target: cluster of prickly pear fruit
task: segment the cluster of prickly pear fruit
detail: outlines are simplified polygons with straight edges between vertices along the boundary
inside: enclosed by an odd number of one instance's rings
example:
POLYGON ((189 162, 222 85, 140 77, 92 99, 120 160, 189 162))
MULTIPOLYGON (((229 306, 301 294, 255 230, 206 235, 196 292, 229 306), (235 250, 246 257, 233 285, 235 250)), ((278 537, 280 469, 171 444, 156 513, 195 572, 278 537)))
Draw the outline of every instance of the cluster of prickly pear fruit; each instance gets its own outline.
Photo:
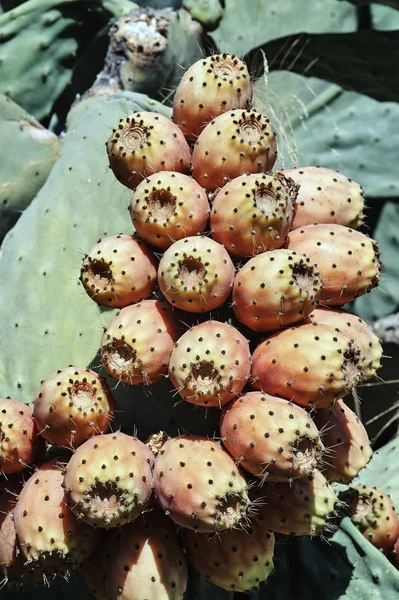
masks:
POLYGON ((211 581, 230 591, 247 591, 268 578, 273 568, 274 534, 320 536, 332 530, 340 501, 332 484, 351 481, 370 459, 371 447, 364 428, 342 400, 361 381, 375 376, 382 348, 368 326, 338 307, 378 285, 380 267, 376 242, 352 228, 362 223, 363 200, 361 187, 330 170, 310 167, 287 171, 273 171, 277 155, 276 137, 268 117, 252 110, 252 86, 245 64, 228 54, 201 60, 188 70, 175 94, 173 121, 157 113, 140 112, 121 119, 106 144, 109 163, 117 179, 133 192, 129 209, 136 235, 116 234, 98 241, 83 259, 80 280, 90 298, 102 306, 121 308, 99 339, 102 367, 117 382, 134 387, 168 378, 181 402, 220 411, 220 441, 191 433, 167 439, 154 437, 146 445, 135 436, 108 432, 115 408, 107 383, 93 371, 63 366, 40 385, 33 411, 26 439, 14 439, 0 422, 2 470, 35 463, 32 429, 53 446, 74 452, 59 465, 43 454, 41 465, 24 486, 14 510, 15 536, 28 576, 49 578, 84 564, 87 581, 97 597, 130 599, 150 597, 183 598, 188 578, 182 544, 192 564, 211 581), (95 547, 100 529, 105 529, 106 553, 95 547), (180 542, 174 524, 185 529, 180 542))

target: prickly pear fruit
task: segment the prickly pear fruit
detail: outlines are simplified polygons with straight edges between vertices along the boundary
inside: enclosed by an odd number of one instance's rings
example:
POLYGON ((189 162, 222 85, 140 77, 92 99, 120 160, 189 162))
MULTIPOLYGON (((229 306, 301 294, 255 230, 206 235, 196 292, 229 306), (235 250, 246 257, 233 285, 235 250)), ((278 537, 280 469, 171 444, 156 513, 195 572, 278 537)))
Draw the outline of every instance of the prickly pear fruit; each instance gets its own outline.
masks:
POLYGON ((154 477, 154 484, 157 500, 169 516, 179 525, 200 532, 212 532, 239 527, 248 519, 250 508, 247 483, 240 473, 230 455, 224 450, 219 442, 202 437, 191 435, 184 435, 167 440, 155 460, 154 477))
POLYGON ((108 430, 113 417, 114 401, 109 387, 104 378, 91 370, 70 366, 64 369, 59 370, 42 382, 35 400, 33 411, 33 416, 41 436, 57 447, 75 448, 92 436, 104 433, 108 430))
POLYGON ((293 213, 292 205, 298 191, 298 186, 290 179, 279 173, 272 175, 258 173, 240 176, 227 183, 216 195, 213 200, 211 214, 211 236, 225 247, 233 257, 249 257, 263 252, 281 247, 285 241, 291 225, 293 213))
POLYGON ((16 534, 13 516, 13 512, 19 495, 23 486, 23 482, 20 475, 12 475, 8 477, 0 479, 0 574, 4 578, 3 581, 13 581, 19 578, 23 573, 23 562, 17 544, 16 534))
POLYGON ((109 236, 101 240, 91 249, 82 262, 80 280, 89 296, 98 304, 111 307, 123 307, 150 297, 156 284, 157 278, 157 262, 155 256, 145 242, 130 235, 121 234, 114 236, 109 236))
POLYGON ((309 316, 310 321, 331 326, 332 326, 354 342, 359 348, 364 359, 362 365, 364 379, 368 379, 374 376, 379 368, 383 350, 379 339, 374 333, 370 326, 364 320, 357 316, 342 309, 335 309, 323 307, 316 307, 309 316))
POLYGON ((362 225, 364 216, 364 205, 363 190, 361 186, 337 171, 317 166, 308 166, 290 169, 286 169, 282 171, 286 176, 292 178, 299 186, 299 192, 296 198, 294 208, 294 217, 292 225, 292 229, 312 224, 322 224, 333 223, 357 229, 362 225))
POLYGON ((394 506, 389 496, 375 487, 369 487, 364 485, 360 485, 345 491, 340 494, 340 498, 348 505, 347 512, 355 526, 360 530, 364 537, 383 553, 387 554, 391 552, 399 535, 399 520, 394 506))
POLYGON ((253 387, 273 395, 277 395, 305 407, 313 406, 326 407, 338 399, 348 394, 357 383, 363 379, 361 354, 357 346, 341 333, 326 325, 304 324, 275 333, 259 344, 253 353, 252 364, 253 387))
POLYGON ((324 409, 318 409, 312 417, 322 434, 322 438, 328 453, 323 472, 328 480, 343 483, 349 483, 368 463, 372 455, 372 451, 367 433, 362 423, 356 415, 342 400, 338 400, 332 407, 324 409))
POLYGON ((273 168, 277 157, 276 138, 269 119, 257 112, 231 110, 220 115, 207 124, 195 143, 192 155, 192 176, 208 191, 213 191, 224 185, 230 180, 246 173, 270 172, 273 168))
POLYGON ((152 477, 153 456, 151 450, 138 439, 120 432, 116 432, 91 438, 78 448, 70 460, 66 468, 64 483, 68 504, 79 520, 97 527, 116 527, 135 520, 146 507, 151 497, 153 484, 152 477))
POLYGON ((238 320, 252 330, 260 332, 273 331, 304 321, 314 308, 316 304, 321 291, 322 283, 316 267, 307 256, 283 249, 265 252, 249 260, 237 273, 234 281, 232 299, 233 312, 238 320))
POLYGON ((190 149, 179 127, 159 112, 136 112, 125 118, 121 119, 106 143, 106 147, 109 160, 109 165, 117 179, 128 188, 133 189, 145 178, 159 171, 169 171, 188 172, 190 164, 190 149))
POLYGON ((266 581, 274 567, 273 560, 275 541, 275 535, 267 529, 262 520, 255 517, 251 522, 250 526, 243 530, 226 530, 221 532, 216 536, 211 536, 204 534, 198 534, 189 530, 184 530, 182 537, 190 561, 201 574, 209 581, 230 592, 244 592, 256 587, 262 582, 266 581))
POLYGON ((322 303, 334 306, 340 306, 368 292, 378 285, 381 268, 377 243, 365 234, 341 225, 329 224, 322 224, 318 225, 309 225, 290 231, 285 247, 296 252, 306 254, 317 266, 323 283, 320 299, 322 303))
POLYGON ((309 475, 321 464, 323 446, 318 429, 305 410, 289 401, 260 392, 248 392, 231 404, 221 418, 220 427, 223 444, 236 461, 246 470, 256 476, 269 481, 289 481, 309 475))
POLYGON ((97 533, 96 529, 77 520, 68 506, 62 484, 64 476, 63 470, 59 462, 64 458, 58 457, 44 464, 28 479, 21 492, 14 511, 14 519, 18 542, 28 570, 35 572, 43 573, 48 580, 57 574, 65 574, 78 567, 93 549, 97 540, 97 533))
POLYGON ((13 398, 8 397, 6 398, 0 398, 0 474, 10 474, 23 471, 28 466, 34 464, 41 454, 44 449, 44 443, 38 434, 38 430, 32 416, 32 408, 13 398))
POLYGON ((220 114, 233 109, 242 109, 246 110, 250 108, 252 97, 252 82, 246 64, 235 56, 227 54, 216 54, 199 60, 189 67, 183 76, 175 92, 173 107, 173 120, 181 128, 187 140, 195 140, 208 122, 220 114))
POLYGON ((234 266, 226 250, 219 244, 206 236, 191 236, 178 241, 171 245, 165 252, 159 264, 158 277, 159 286, 168 301, 175 307, 190 312, 205 312, 221 306, 227 298, 233 285, 234 277, 234 266))
POLYGON ((139 184, 132 197, 129 208, 133 224, 140 236, 151 244, 162 249, 168 248, 174 241, 201 233, 206 229, 209 216, 209 205, 207 196, 204 189, 192 178, 181 173, 166 171, 152 175, 139 184))
POLYGON ((265 483, 257 492, 263 498, 263 504, 260 504, 258 517, 262 519, 265 527, 267 527, 272 531, 288 535, 322 535, 332 529, 331 519, 335 516, 335 511, 339 501, 333 489, 320 471, 315 469, 310 476, 298 479, 292 483, 265 483))
POLYGON ((175 344, 169 364, 169 376, 172 383, 179 393, 181 397, 191 403, 203 406, 213 406, 220 407, 236 397, 241 392, 249 377, 251 356, 248 342, 238 330, 229 324, 212 320, 197 325, 181 336, 175 344))
POLYGON ((186 560, 173 523, 156 508, 139 517, 133 524, 129 524, 120 529, 107 531, 103 539, 102 556, 97 567, 97 577, 103 585, 101 587, 97 584, 95 589, 99 587, 105 591, 105 599, 110 600, 141 600, 145 598, 157 598, 164 600, 183 600, 187 584, 187 569, 186 560))
POLYGON ((112 320, 103 335, 101 349, 101 358, 103 366, 111 376, 132 385, 148 385, 157 381, 167 374, 170 357, 175 342, 178 336, 177 327, 171 308, 167 302, 159 300, 144 300, 143 302, 123 308, 112 320))

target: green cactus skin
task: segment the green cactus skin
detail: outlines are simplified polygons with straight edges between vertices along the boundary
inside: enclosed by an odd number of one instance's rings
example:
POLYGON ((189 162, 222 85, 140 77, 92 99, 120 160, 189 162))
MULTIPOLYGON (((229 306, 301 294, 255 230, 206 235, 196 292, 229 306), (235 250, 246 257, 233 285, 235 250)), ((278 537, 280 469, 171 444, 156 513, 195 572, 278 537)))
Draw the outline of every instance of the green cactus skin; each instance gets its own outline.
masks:
POLYGON ((182 398, 198 406, 210 406, 221 407, 237 397, 243 389, 249 377, 251 360, 249 344, 245 338, 234 326, 214 320, 198 324, 182 335, 175 344, 169 364, 169 376, 172 383, 182 398))
POLYGON ((66 498, 62 485, 64 475, 60 462, 64 458, 58 457, 40 466, 25 484, 19 496, 14 512, 14 522, 20 549, 25 560, 27 569, 38 575, 39 580, 45 576, 49 581, 57 574, 66 574, 79 567, 81 563, 92 551, 98 538, 96 529, 76 520, 72 512, 67 505, 66 498))
POLYGON ((322 455, 324 448, 318 429, 306 411, 291 402, 260 392, 248 392, 233 402, 222 415, 220 425, 222 440, 225 447, 242 468, 265 481, 281 481, 286 482, 311 475, 314 469, 322 465, 322 455))
POLYGON ((235 109, 247 110, 251 107, 252 99, 252 83, 246 64, 233 55, 223 54, 216 54, 206 58, 202 58, 189 67, 183 76, 175 92, 173 102, 173 120, 183 132, 187 140, 191 141, 195 140, 207 124, 215 117, 227 111, 235 109))
POLYGON ((272 175, 259 174, 241 175, 225 185, 216 195, 213 200, 211 215, 211 235, 215 240, 224 245, 232 256, 241 258, 253 256, 262 252, 279 248, 284 244, 292 222, 293 214, 292 205, 298 192, 298 187, 293 180, 279 173, 272 175))
POLYGON ((76 450, 66 467, 63 483, 68 505, 79 520, 92 526, 101 528, 118 527, 134 520, 144 511, 150 500, 153 487, 152 475, 153 455, 150 449, 137 438, 118 432, 100 435, 89 439, 76 450))
POLYGON ((129 209, 133 224, 140 236, 149 243, 161 249, 167 249, 174 241, 204 232, 208 224, 209 214, 209 205, 207 196, 205 192, 193 178, 181 173, 164 171, 150 176, 138 185, 130 201, 129 209))
POLYGON ((368 292, 379 285, 381 267, 377 242, 368 236, 360 232, 341 225, 331 224, 321 224, 317 225, 309 225, 290 231, 285 247, 296 252, 306 254, 317 265, 323 284, 320 299, 324 305, 335 306, 341 306, 368 292))
POLYGON ((209 536, 205 534, 198 534, 187 529, 182 532, 183 541, 190 561, 205 577, 209 581, 230 592, 241 592, 254 590, 269 577, 274 568, 273 560, 275 541, 275 535, 267 529, 262 520, 255 517, 251 522, 250 526, 244 530, 226 530, 221 532, 216 536, 209 536))
POLYGON ((281 248, 277 250, 265 252, 249 260, 236 274, 233 287, 232 300, 233 312, 238 320, 252 330, 260 332, 272 332, 299 323, 304 322, 316 305, 322 289, 322 282, 316 267, 307 256, 299 254, 281 248))
POLYGON ((212 533, 242 526, 250 516, 251 504, 249 500, 247 483, 230 456, 222 447, 220 442, 197 436, 184 435, 166 440, 155 460, 154 475, 154 484, 156 497, 161 506, 176 524, 195 531, 212 533))
POLYGON ((222 4, 225 4, 219 0, 183 0, 183 7, 188 11, 194 19, 198 20, 207 31, 211 31, 215 29, 223 17, 224 9, 222 4))
POLYGON ((0 65, 0 90, 22 106, 35 117, 40 120, 50 113, 55 102, 70 83, 77 53, 81 52, 93 38, 99 28, 107 24, 110 18, 119 16, 135 7, 127 0, 30 0, 0 16, 0 24, 2 48, 2 59, 0 65))
POLYGON ((0 93, 0 122, 3 144, 0 158, 2 167, 0 178, 0 243, 7 232, 17 221, 21 213, 30 203, 45 182, 60 152, 61 142, 57 136, 43 127, 40 123, 5 95, 0 93))
POLYGON ((133 524, 128 524, 122 528, 110 530, 106 532, 94 554, 84 565, 84 572, 90 588, 94 593, 96 599, 113 600, 141 600, 145 598, 157 598, 164 600, 182 600, 187 586, 187 568, 185 556, 173 523, 156 508, 152 509, 139 517, 133 524))
POLYGON ((207 312, 220 306, 225 302, 232 288, 234 279, 234 266, 225 248, 220 244, 205 236, 191 236, 174 242, 165 252, 160 261, 158 272, 158 281, 161 291, 172 306, 191 313, 198 313, 207 312))
POLYGON ((277 157, 276 137, 268 118, 259 113, 247 111, 231 110, 216 117, 204 128, 195 143, 192 155, 192 175, 204 189, 211 192, 224 185, 230 180, 246 173, 255 173, 268 172, 272 170, 277 157))
POLYGON ((109 236, 98 241, 85 257, 82 264, 80 279, 89 297, 99 304, 111 307, 123 307, 150 297, 153 293, 157 278, 157 260, 149 246, 142 240, 130 235, 120 234, 113 236, 109 236))
POLYGON ((346 337, 329 326, 314 324, 301 325, 280 331, 269 336, 256 347, 252 359, 252 388, 291 400, 303 407, 315 406, 322 408, 328 407, 336 400, 345 396, 363 378, 361 353, 357 346, 346 337), (286 361, 288 356, 292 357, 290 361, 286 361))
POLYGON ((110 233, 129 230, 130 222, 126 209, 130 194, 125 188, 116 186, 114 176, 107 170, 107 159, 101 148, 114 121, 122 114, 128 114, 133 107, 141 107, 162 109, 161 105, 150 100, 145 96, 125 92, 110 96, 89 97, 76 104, 71 112, 61 154, 47 181, 32 204, 28 207, 4 242, 0 264, 0 275, 2 292, 0 302, 5 327, 9 327, 8 333, 3 329, 1 356, 0 381, 1 395, 23 396, 27 400, 35 397, 40 381, 59 368, 60 364, 77 364, 88 366, 93 359, 100 344, 101 330, 113 317, 114 311, 105 311, 87 299, 79 282, 82 253, 98 239, 110 233), (42 351, 33 360, 27 359, 26 349, 37 347, 38 342, 42 351), (55 289, 59 300, 56 304, 52 300, 55 289), (110 216, 109 206, 115 207, 110 216), (79 315, 78 322, 73 315, 79 315), (7 286, 6 281, 14 283, 7 286))

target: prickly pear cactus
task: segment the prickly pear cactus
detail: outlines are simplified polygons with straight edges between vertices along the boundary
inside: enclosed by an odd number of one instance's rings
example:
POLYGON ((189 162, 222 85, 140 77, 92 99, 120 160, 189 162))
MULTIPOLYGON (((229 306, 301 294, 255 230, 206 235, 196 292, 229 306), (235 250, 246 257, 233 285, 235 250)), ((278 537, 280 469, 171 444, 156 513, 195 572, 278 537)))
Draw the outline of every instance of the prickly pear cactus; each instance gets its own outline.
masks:
POLYGON ((2 133, 1 167, 0 178, 0 243, 9 229, 14 225, 21 213, 29 204, 46 180, 60 152, 61 142, 57 136, 43 127, 40 123, 4 94, 0 94, 0 125, 2 133))
POLYGON ((0 16, 0 41, 2 45, 2 59, 0 63, 0 91, 6 94, 39 119, 48 115, 54 103, 71 81, 73 67, 75 63, 75 58, 93 38, 98 30, 110 20, 135 7, 127 0, 30 0, 0 16))
MULTIPOLYGON (((0 396, 10 395, 27 403, 33 402, 42 379, 69 365, 99 368, 100 360, 97 354, 101 343, 102 329, 108 325, 116 311, 99 307, 87 297, 79 280, 82 259, 97 238, 120 233, 131 233, 133 229, 127 208, 132 192, 117 182, 108 168, 104 143, 111 129, 121 116, 130 114, 133 110, 155 110, 167 115, 169 110, 144 95, 126 92, 109 96, 87 97, 76 104, 70 112, 61 155, 44 186, 5 240, 0 268, 0 285, 2 290, 0 306, 3 322, 3 334, 0 341, 0 396), (34 349, 35 360, 30 360, 26 354, 34 349)), ((171 434, 191 422, 196 422, 196 433, 212 435, 217 426, 218 410, 209 411, 207 416, 184 403, 173 411, 175 400, 166 380, 152 386, 151 392, 143 390, 135 391, 135 401, 132 406, 131 390, 117 385, 115 398, 118 404, 118 415, 126 428, 136 426, 142 437, 169 426, 171 434)))
MULTIPOLYGON (((135 110, 157 110, 169 115, 165 108, 141 94, 118 94, 86 98, 74 106, 70 114, 62 154, 44 186, 4 242, 0 267, 2 334, 0 341, 0 394, 11 394, 27 403, 33 401, 41 379, 72 362, 88 367, 99 367, 98 351, 102 330, 115 314, 113 310, 99 307, 89 300, 78 282, 81 260, 98 236, 133 232, 127 209, 131 194, 109 175, 103 144, 115 122, 135 110)), ((278 130, 281 150, 279 167, 303 164, 320 164, 337 169, 365 186, 367 196, 396 197, 397 189, 396 157, 399 153, 394 134, 399 108, 395 103, 381 103, 326 82, 282 71, 266 74, 257 87, 257 107, 268 114, 278 130)), ((135 6, 129 1, 28 0, 14 10, 0 14, 2 50, 5 58, 0 66, 0 90, 7 90, 37 116, 47 116, 72 76, 76 48, 79 56, 100 26, 135 6), (38 50, 31 51, 33 39, 38 50)), ((361 535, 346 518, 328 542, 300 539, 277 544, 276 573, 260 591, 249 595, 250 600, 306 600, 316 594, 322 600, 390 600, 398 597, 399 585, 397 571, 361 535)), ((275 4, 264 0, 256 0, 238 13, 241 0, 224 0, 222 17, 212 35, 220 50, 243 53, 278 37, 274 48, 295 41, 290 36, 304 33, 354 32, 357 26, 355 2, 317 1, 310 6, 308 0, 275 4)), ((171 433, 189 429, 194 422, 196 434, 213 435, 219 415, 209 408, 207 416, 184 402, 176 408, 167 382, 161 382, 150 389, 132 392, 121 385, 115 390, 119 422, 128 430, 137 427, 141 437, 161 427, 171 433)), ((359 481, 379 486, 391 495, 398 508, 399 494, 395 481, 399 442, 390 443, 362 473, 359 481)), ((52 587, 5 592, 5 600, 67 599, 73 597, 86 599, 86 591, 78 573, 69 582, 55 581, 52 587)), ((187 597, 191 600, 231 600, 231 596, 191 571, 187 597)), ((186 8, 192 5, 214 7, 214 2, 185 2, 186 8)), ((392 285, 387 312, 397 296, 392 285)), ((273 67, 291 69, 289 64, 276 60, 273 67)), ((390 98, 392 83, 383 78, 390 98)), ((6 9, 19 2, 0 2, 6 9)), ((184 44, 177 27, 175 41, 184 44)), ((151 5, 159 7, 168 3, 154 0, 151 5)), ((206 26, 206 16, 195 16, 206 26)), ((381 238, 388 235, 381 228, 381 238)), ((172 51, 170 61, 177 59, 172 51)))

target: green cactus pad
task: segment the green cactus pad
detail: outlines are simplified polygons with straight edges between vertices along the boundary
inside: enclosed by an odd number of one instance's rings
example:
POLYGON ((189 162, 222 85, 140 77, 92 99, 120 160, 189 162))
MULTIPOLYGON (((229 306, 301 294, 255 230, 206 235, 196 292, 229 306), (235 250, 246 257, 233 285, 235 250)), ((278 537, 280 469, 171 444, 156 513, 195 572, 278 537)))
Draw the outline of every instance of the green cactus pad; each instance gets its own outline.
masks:
MULTIPOLYGON (((249 0, 243 9, 242 0, 224 0, 225 9, 223 17, 218 26, 210 35, 218 47, 220 51, 234 53, 240 57, 254 48, 276 38, 303 33, 315 33, 336 31, 353 32, 356 28, 356 10, 346 2, 338 3, 334 0, 297 0, 293 2, 272 2, 268 0, 249 0)), ((279 57, 274 68, 279 64, 281 57, 279 57)), ((283 56, 287 50, 284 46, 283 56)))
POLYGON ((183 7, 188 11, 189 11, 192 17, 200 22, 206 30, 210 31, 216 28, 223 16, 224 11, 221 0, 184 0, 183 7))
POLYGON ((399 98, 399 81, 393 76, 391 63, 384 60, 384 56, 396 55, 399 38, 399 31, 360 30, 356 32, 331 34, 297 34, 272 41, 250 51, 245 57, 245 61, 254 68, 259 76, 263 70, 263 53, 265 53, 273 69, 276 63, 279 70, 293 71, 301 74, 305 72, 310 77, 318 77, 339 85, 348 90, 360 92, 378 100, 397 102, 399 98), (279 59, 282 47, 287 48, 283 60, 279 59))
POLYGON ((45 182, 52 167, 60 152, 61 143, 58 137, 46 129, 37 121, 4 94, 0 94, 0 124, 2 135, 2 145, 0 155, 0 243, 8 230, 15 224, 21 213, 31 201, 45 182))
POLYGON ((136 6, 127 0, 29 0, 14 9, 0 15, 0 36, 1 50, 0 73, 0 91, 8 95, 37 118, 41 119, 50 113, 54 103, 70 82, 76 57, 104 25, 112 18, 117 17, 136 6))

